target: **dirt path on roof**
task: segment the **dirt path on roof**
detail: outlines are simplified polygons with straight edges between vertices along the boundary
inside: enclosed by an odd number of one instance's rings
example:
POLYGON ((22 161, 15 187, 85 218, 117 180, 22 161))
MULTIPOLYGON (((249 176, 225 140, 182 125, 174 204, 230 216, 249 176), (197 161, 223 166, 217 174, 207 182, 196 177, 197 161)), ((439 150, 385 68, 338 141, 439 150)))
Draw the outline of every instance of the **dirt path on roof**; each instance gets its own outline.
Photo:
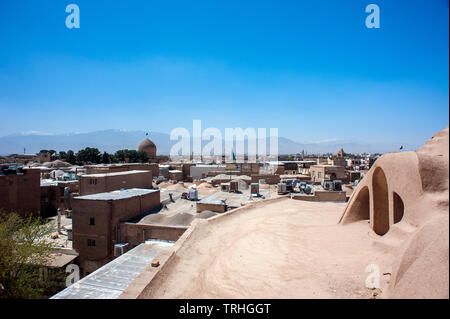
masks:
POLYGON ((345 205, 340 203, 318 203, 284 199, 262 204, 257 204, 251 209, 220 218, 214 222, 206 222, 195 230, 179 250, 173 262, 169 263, 149 285, 141 297, 146 298, 369 298, 373 292, 365 287, 367 265, 374 263, 380 266, 382 273, 390 270, 388 260, 393 258, 387 252, 393 250, 366 238, 372 236, 367 227, 367 220, 345 226, 337 225, 345 205))

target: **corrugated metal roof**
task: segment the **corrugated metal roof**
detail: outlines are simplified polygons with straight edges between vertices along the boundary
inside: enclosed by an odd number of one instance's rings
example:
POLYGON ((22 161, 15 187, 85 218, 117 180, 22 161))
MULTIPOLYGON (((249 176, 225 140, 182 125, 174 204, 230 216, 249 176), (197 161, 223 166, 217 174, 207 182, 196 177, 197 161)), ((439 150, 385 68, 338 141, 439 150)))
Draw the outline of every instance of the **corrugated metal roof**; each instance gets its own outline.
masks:
POLYGON ((155 240, 148 240, 105 265, 52 297, 50 299, 116 299, 158 254, 162 251, 168 250, 173 246, 174 242, 155 240))

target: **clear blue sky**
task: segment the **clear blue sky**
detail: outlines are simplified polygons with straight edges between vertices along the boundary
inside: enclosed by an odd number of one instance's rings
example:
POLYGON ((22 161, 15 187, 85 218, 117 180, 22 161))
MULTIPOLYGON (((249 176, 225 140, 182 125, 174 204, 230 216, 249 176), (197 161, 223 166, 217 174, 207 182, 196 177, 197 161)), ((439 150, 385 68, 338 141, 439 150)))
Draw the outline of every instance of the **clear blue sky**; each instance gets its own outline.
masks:
POLYGON ((160 1, 32 0, 28 1, 0 0, 0 105, 1 117, 0 136, 29 131, 60 133, 109 129, 147 130, 168 133, 178 125, 192 130, 192 119, 201 119, 204 127, 217 127, 222 130, 226 127, 279 127, 279 135, 301 142, 318 141, 331 139, 377 143, 393 140, 420 145, 435 132, 448 125, 449 109, 449 39, 448 0, 414 1, 399 0, 335 1, 211 1, 160 1), (365 6, 374 2, 380 7, 381 29, 366 29, 365 6), (65 7, 72 2, 80 6, 81 29, 67 29, 65 7))

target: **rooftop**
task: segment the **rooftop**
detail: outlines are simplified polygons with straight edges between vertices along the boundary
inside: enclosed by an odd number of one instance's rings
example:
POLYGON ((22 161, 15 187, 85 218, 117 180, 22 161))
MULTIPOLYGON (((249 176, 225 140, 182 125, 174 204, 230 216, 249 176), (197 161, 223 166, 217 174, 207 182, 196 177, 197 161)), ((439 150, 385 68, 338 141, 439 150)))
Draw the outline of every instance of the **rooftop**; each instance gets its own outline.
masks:
POLYGON ((223 204, 223 199, 228 207, 240 207, 244 204, 257 201, 266 198, 277 197, 276 192, 271 188, 260 188, 259 191, 261 197, 255 198, 250 198, 250 189, 247 189, 241 192, 235 193, 233 192, 219 191, 212 195, 204 198, 199 201, 200 203, 211 204, 223 204))
POLYGON ((208 220, 201 220, 194 224, 191 233, 178 246, 176 262, 169 262, 161 267, 157 276, 161 280, 151 280, 138 298, 356 298, 369 298, 372 292, 364 286, 367 275, 365 271, 368 264, 375 263, 383 269, 389 267, 394 251, 375 247, 376 238, 370 239, 367 230, 367 220, 344 227, 338 224, 346 203, 321 203, 292 200, 288 198, 278 199, 258 202, 208 220))
POLYGON ((150 171, 144 170, 132 170, 130 171, 117 172, 107 173, 89 174, 85 174, 81 176, 84 178, 94 178, 98 177, 115 176, 125 175, 134 174, 148 173, 150 171))
POLYGON ((149 189, 145 189, 133 188, 131 189, 126 189, 113 191, 109 192, 93 194, 81 196, 74 197, 74 199, 95 200, 119 200, 133 197, 146 195, 155 192, 159 192, 159 190, 149 189))
MULTIPOLYGON (((208 218, 217 215, 217 213, 211 212, 196 213, 196 202, 187 200, 181 198, 182 191, 162 189, 160 197, 162 206, 144 214, 131 219, 127 222, 131 222, 141 224, 146 224, 159 225, 181 227, 188 227, 195 218, 208 218), (170 202, 169 194, 172 194, 173 203, 171 200, 170 202)), ((203 197, 199 194, 199 198, 203 197)))
POLYGON ((114 299, 118 297, 144 268, 162 251, 168 250, 173 246, 173 242, 154 240, 147 240, 146 242, 139 245, 100 268, 52 297, 50 299, 114 299))

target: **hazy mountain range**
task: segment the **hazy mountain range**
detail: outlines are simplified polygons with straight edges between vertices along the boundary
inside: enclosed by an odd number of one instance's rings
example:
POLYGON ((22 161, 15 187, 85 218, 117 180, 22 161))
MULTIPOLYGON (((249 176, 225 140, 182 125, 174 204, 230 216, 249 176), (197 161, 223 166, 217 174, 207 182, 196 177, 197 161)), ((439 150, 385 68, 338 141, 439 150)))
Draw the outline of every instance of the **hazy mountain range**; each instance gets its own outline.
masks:
MULTIPOLYGON (((177 141, 170 141, 170 135, 165 133, 151 132, 146 137, 146 132, 142 131, 130 131, 114 129, 81 133, 57 134, 48 134, 37 132, 31 132, 11 135, 0 137, 0 155, 19 154, 27 153, 28 154, 36 153, 43 149, 52 149, 58 151, 66 151, 70 149, 75 152, 86 147, 95 147, 102 151, 113 153, 120 149, 137 149, 139 143, 147 137, 151 139, 157 146, 159 155, 168 155, 172 146, 177 141)), ((361 144, 349 142, 341 142, 334 140, 311 143, 299 143, 283 137, 279 137, 278 142, 279 154, 290 154, 301 153, 303 149, 308 153, 335 153, 338 149, 343 148, 345 152, 356 153, 368 152, 369 153, 394 151, 398 151, 398 145, 377 145, 361 144)), ((205 141, 203 145, 209 142, 205 141)))

